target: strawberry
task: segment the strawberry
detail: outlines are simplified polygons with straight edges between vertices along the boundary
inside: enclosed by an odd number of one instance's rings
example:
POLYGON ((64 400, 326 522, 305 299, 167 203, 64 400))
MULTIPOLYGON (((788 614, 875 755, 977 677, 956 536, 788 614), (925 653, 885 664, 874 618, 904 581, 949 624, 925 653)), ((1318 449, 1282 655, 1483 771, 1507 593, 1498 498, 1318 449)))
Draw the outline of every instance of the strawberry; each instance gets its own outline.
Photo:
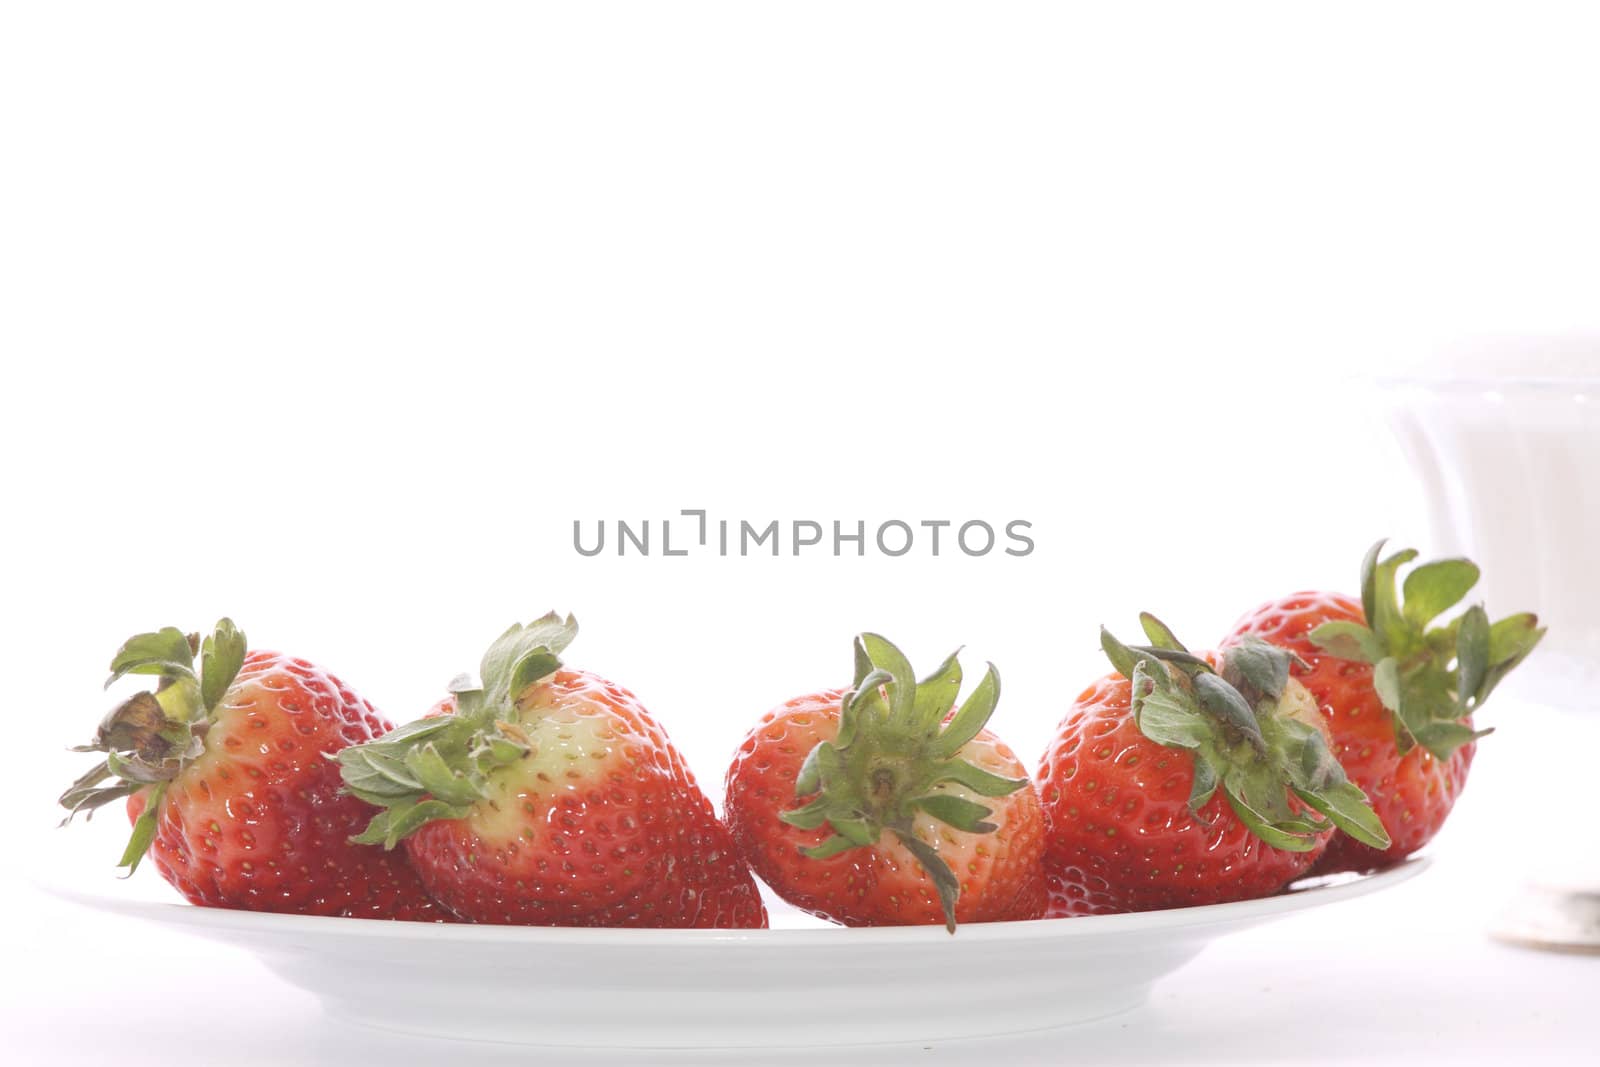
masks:
POLYGON ((1102 630, 1102 645, 1116 671, 1088 687, 1068 710, 1042 762, 1037 781, 1048 824, 1046 866, 1051 915, 1062 916, 1147 910, 1234 901, 1273 894, 1311 867, 1335 827, 1375 844, 1388 844, 1376 817, 1334 759, 1310 695, 1289 676, 1290 654, 1259 641, 1243 641, 1218 658, 1191 655, 1163 624, 1148 614, 1141 617, 1152 645, 1129 648, 1102 630))
POLYGON ((445 920, 405 860, 346 840, 371 818, 371 808, 342 792, 339 771, 328 755, 388 730, 389 724, 338 679, 310 663, 273 652, 247 650, 245 636, 226 618, 203 643, 171 627, 128 640, 113 660, 108 685, 129 674, 159 676, 156 689, 135 694, 105 717, 93 742, 76 750, 103 752, 107 758, 74 784, 60 799, 71 815, 125 797, 134 832, 120 863, 132 872, 148 850, 162 876, 193 903, 235 909, 413 920, 445 920))
POLYGON ((756 885, 677 750, 634 695, 597 675, 563 667, 560 656, 576 635, 576 620, 550 614, 525 627, 513 626, 490 647, 481 664, 482 682, 458 677, 448 698, 422 718, 371 743, 347 749, 338 757, 349 792, 383 808, 357 840, 394 849, 400 842, 430 892, 456 915, 478 922, 529 925, 740 928, 763 927, 767 920, 756 885))
POLYGON ((1530 653, 1544 633, 1533 614, 1516 614, 1491 624, 1482 605, 1473 606, 1446 624, 1431 625, 1475 586, 1480 570, 1467 559, 1446 559, 1415 566, 1405 578, 1403 603, 1395 587, 1399 569, 1418 555, 1409 549, 1380 560, 1382 541, 1368 551, 1361 570, 1362 599, 1327 592, 1302 592, 1268 602, 1241 618, 1224 641, 1224 646, 1252 637, 1270 642, 1296 655, 1295 677, 1311 692, 1332 734, 1334 750, 1352 780, 1366 792, 1394 843, 1383 849, 1337 834, 1318 868, 1319 872, 1376 869, 1396 863, 1425 845, 1442 826, 1466 780, 1478 738, 1491 731, 1474 729, 1472 717, 1501 679, 1530 653))
POLYGON ((1044 827, 1038 801, 1019 761, 985 726, 999 697, 999 678, 992 665, 966 702, 951 714, 963 675, 954 654, 919 685, 902 653, 882 637, 864 633, 857 638, 855 684, 799 697, 771 710, 746 737, 728 771, 725 811, 735 842, 747 862, 783 899, 822 917, 850 926, 933 924, 1039 918, 1045 906, 1040 856, 1044 827))

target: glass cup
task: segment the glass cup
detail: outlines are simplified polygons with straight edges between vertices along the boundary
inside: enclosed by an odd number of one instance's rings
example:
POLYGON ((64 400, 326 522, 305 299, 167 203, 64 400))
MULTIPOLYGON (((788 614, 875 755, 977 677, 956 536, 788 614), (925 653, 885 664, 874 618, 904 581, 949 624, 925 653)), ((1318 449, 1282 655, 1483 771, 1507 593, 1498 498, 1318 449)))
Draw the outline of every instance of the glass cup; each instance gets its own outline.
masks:
POLYGON ((1407 380, 1386 382, 1390 421, 1413 469, 1424 485, 1438 554, 1462 554, 1481 564, 1483 576, 1475 594, 1495 612, 1533 610, 1549 629, 1539 648, 1506 681, 1506 689, 1551 706, 1587 711, 1600 710, 1600 379, 1407 380))
MULTIPOLYGON (((1392 379, 1381 383, 1388 421, 1425 493, 1436 555, 1465 555, 1482 566, 1482 579, 1472 598, 1484 601, 1493 619, 1514 611, 1534 610, 1548 630, 1540 645, 1496 692, 1496 701, 1520 698, 1568 714, 1568 736, 1600 734, 1600 602, 1600 373, 1543 376, 1488 374, 1455 377, 1392 379)), ((1502 939, 1542 948, 1600 952, 1600 835, 1586 829, 1561 837, 1561 862, 1530 872, 1527 883, 1493 930, 1502 939)), ((1594 370, 1600 372, 1599 338, 1587 350, 1594 370)))

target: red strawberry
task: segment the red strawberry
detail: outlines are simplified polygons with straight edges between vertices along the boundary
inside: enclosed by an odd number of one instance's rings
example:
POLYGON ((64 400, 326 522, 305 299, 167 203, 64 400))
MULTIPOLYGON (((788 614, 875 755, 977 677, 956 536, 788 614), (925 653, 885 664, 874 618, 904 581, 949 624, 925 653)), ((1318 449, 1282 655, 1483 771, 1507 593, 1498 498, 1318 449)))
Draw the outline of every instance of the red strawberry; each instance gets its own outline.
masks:
POLYGON ((481 665, 482 685, 463 677, 452 685, 453 695, 423 718, 376 741, 340 753, 345 782, 352 793, 384 808, 358 840, 394 847, 400 841, 429 890, 456 915, 479 922, 534 925, 749 928, 766 926, 766 915, 753 880, 679 754, 634 695, 594 674, 563 668, 559 656, 576 634, 576 621, 549 614, 526 627, 514 626, 490 647, 481 665))
POLYGON ((743 742, 727 775, 726 816, 740 853, 782 898, 819 916, 852 926, 930 924, 1039 918, 1045 905, 1040 861, 1043 825, 1037 798, 1018 759, 984 727, 999 696, 999 679, 992 666, 963 706, 950 714, 963 677, 954 655, 919 685, 900 650, 879 636, 865 633, 856 640, 857 666, 854 686, 802 696, 769 712, 743 742))
POLYGON ((1102 630, 1102 645, 1117 671, 1086 689, 1070 707, 1045 755, 1037 781, 1048 824, 1046 867, 1053 915, 1075 915, 1158 909, 1247 899, 1275 893, 1312 866, 1335 825, 1374 843, 1387 843, 1375 816, 1333 758, 1310 696, 1288 676, 1290 656, 1257 640, 1233 647, 1221 660, 1190 655, 1162 623, 1146 614, 1142 617, 1151 645, 1129 648, 1102 630))
POLYGON ((1363 870, 1392 865, 1425 845, 1442 826, 1466 780, 1477 738, 1490 731, 1474 731, 1472 717, 1499 681, 1532 650, 1544 633, 1533 614, 1513 615, 1491 625, 1483 608, 1476 605, 1446 624, 1430 627, 1437 617, 1457 604, 1477 582, 1479 568, 1465 559, 1448 559, 1416 566, 1404 580, 1404 604, 1396 591, 1397 572, 1418 554, 1408 549, 1380 561, 1380 541, 1362 563, 1362 601, 1336 593, 1302 592, 1264 604, 1237 622, 1224 646, 1251 635, 1291 651, 1301 660, 1294 674, 1313 695, 1332 733, 1334 750, 1352 780, 1366 792, 1394 843, 1383 851, 1336 834, 1318 871, 1363 870))
POLYGON ((347 842, 371 817, 371 808, 342 792, 338 767, 326 756, 382 733, 390 725, 339 680, 312 664, 276 653, 246 650, 245 636, 224 618, 203 644, 173 628, 133 637, 112 660, 110 684, 126 674, 160 675, 155 692, 140 692, 114 709, 101 725, 94 742, 78 750, 105 752, 107 757, 60 798, 72 814, 124 797, 135 830, 120 863, 133 870, 148 850, 162 876, 195 904, 251 910, 418 920, 445 919, 403 858, 347 842))

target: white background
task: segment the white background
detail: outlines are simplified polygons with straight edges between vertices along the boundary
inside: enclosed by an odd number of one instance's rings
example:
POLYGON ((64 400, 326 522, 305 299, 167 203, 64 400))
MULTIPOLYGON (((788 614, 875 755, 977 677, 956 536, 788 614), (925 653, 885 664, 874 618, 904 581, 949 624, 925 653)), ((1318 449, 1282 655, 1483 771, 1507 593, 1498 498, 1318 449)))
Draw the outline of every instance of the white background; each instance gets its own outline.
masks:
MULTIPOLYGON (((1594 330, 1600 279, 1595 37, 1582 5, 1346 4, 1313 12, 1281 5, 739 4, 527 5, 15 5, 0 16, 0 430, 6 512, 0 636, 10 679, 6 804, 12 826, 41 827, 82 759, 66 753, 112 701, 98 686, 112 650, 133 631, 234 617, 254 642, 322 661, 399 721, 419 714, 505 624, 559 607, 584 624, 569 659, 629 685, 658 714, 713 794, 742 731, 776 701, 847 679, 851 634, 876 628, 928 666, 957 644, 1000 665, 1006 688, 994 725, 1032 764, 1069 699, 1101 671, 1094 630, 1151 609, 1203 645, 1259 600, 1299 587, 1350 586, 1365 545, 1384 534, 1429 548, 1417 494, 1376 416, 1367 376, 1430 363, 1462 335, 1594 330), (570 546, 572 520, 658 519, 698 506, 731 520, 1029 519, 1038 547, 1030 557, 580 558, 570 546)), ((36 962, 14 1019, 67 1003, 67 973, 90 957, 95 927, 44 941, 24 913, 40 904, 5 880, 10 946, 36 962)), ((1536 741, 1507 727, 1493 744, 1530 753, 1536 741)), ((251 996, 288 996, 258 974, 251 996)))

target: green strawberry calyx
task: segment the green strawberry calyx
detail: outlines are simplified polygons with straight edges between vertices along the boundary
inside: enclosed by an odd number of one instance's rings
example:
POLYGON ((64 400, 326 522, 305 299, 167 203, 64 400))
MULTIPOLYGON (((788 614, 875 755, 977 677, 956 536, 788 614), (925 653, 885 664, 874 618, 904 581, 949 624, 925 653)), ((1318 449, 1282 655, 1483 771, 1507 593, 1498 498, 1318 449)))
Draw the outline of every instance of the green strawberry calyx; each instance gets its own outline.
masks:
POLYGON ((168 784, 204 752, 204 737, 226 693, 242 667, 247 648, 245 634, 224 617, 204 639, 171 627, 134 636, 124 643, 113 658, 106 688, 128 675, 157 676, 155 689, 139 691, 113 708, 102 720, 92 741, 71 750, 104 753, 106 758, 74 782, 58 799, 68 813, 61 825, 67 825, 80 810, 88 819, 97 808, 147 788, 152 788, 119 863, 131 876, 153 841, 158 823, 158 812, 168 784))
POLYGON ((1004 797, 1026 786, 1027 779, 1001 777, 961 758, 961 749, 981 732, 994 710, 1000 694, 1000 679, 992 663, 965 702, 951 714, 963 680, 955 652, 919 683, 901 650, 878 634, 862 633, 855 640, 855 678, 842 700, 838 731, 833 740, 819 742, 805 758, 795 784, 796 797, 811 800, 778 816, 787 824, 807 830, 827 825, 833 834, 802 853, 818 860, 852 849, 874 847, 885 833, 892 834, 917 860, 936 887, 948 930, 955 931, 959 880, 937 850, 916 836, 913 823, 920 812, 963 832, 980 834, 995 831, 991 808, 940 788, 943 783, 954 783, 982 797, 1004 797))
POLYGON ((1419 554, 1407 548, 1382 559, 1382 539, 1368 550, 1361 568, 1362 606, 1366 624, 1345 620, 1326 621, 1309 632, 1311 642, 1332 657, 1370 664, 1373 668, 1373 687, 1393 721, 1397 746, 1402 755, 1418 744, 1443 761, 1461 746, 1493 731, 1473 729, 1465 720, 1478 710, 1503 678, 1529 655, 1545 633, 1532 612, 1515 614, 1491 623, 1484 607, 1476 603, 1446 623, 1433 625, 1442 614, 1457 606, 1478 581, 1480 570, 1471 560, 1456 558, 1428 562, 1412 567, 1397 592, 1398 572, 1419 554))
POLYGON ((449 685, 456 705, 453 713, 404 724, 373 741, 343 749, 336 755, 346 792, 382 809, 353 841, 391 849, 420 827, 436 820, 466 818, 478 803, 489 798, 489 775, 528 756, 533 749, 521 725, 517 699, 563 666, 560 655, 577 635, 577 620, 551 612, 527 625, 513 625, 491 645, 480 664, 480 681, 462 674, 449 685))
POLYGON ((1140 617, 1150 645, 1126 646, 1102 628, 1101 645, 1114 667, 1132 682, 1131 710, 1141 734, 1160 745, 1188 751, 1193 757, 1193 785, 1187 806, 1197 816, 1219 789, 1244 827, 1271 846, 1288 851, 1311 851, 1323 834, 1336 827, 1373 848, 1387 849, 1391 840, 1361 789, 1351 782, 1330 749, 1315 703, 1306 688, 1289 676, 1294 654, 1251 636, 1224 652, 1220 672, 1204 659, 1189 652, 1162 622, 1146 612, 1140 617))

